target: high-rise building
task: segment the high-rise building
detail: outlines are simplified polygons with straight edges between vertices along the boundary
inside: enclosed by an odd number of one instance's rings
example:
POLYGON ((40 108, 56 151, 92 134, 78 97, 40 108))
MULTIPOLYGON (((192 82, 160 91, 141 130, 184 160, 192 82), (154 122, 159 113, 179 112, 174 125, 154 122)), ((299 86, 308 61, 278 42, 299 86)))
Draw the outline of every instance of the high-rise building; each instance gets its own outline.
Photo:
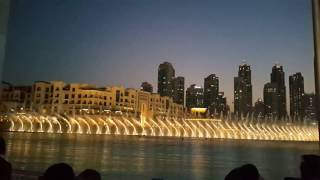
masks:
POLYGON ((153 87, 150 83, 146 82, 142 82, 141 86, 141 90, 144 91, 152 93, 153 91, 153 87))
POLYGON ((282 118, 286 116, 287 115, 286 106, 286 95, 285 78, 285 74, 283 70, 283 66, 277 64, 273 66, 271 76, 271 83, 269 83, 265 84, 264 89, 264 94, 265 112, 267 116, 268 116, 272 115, 273 117, 282 118))
POLYGON ((184 77, 179 77, 181 76, 174 78, 172 83, 173 87, 173 101, 178 104, 184 105, 184 88, 185 90, 184 86, 185 82, 184 77))
POLYGON ((219 102, 218 104, 219 86, 219 78, 214 74, 212 74, 210 75, 204 79, 204 107, 208 108, 210 112, 211 113, 216 112, 218 107, 219 102))
POLYGON ((306 92, 303 96, 302 104, 304 112, 304 118, 307 120, 316 121, 317 116, 316 115, 316 95, 312 93, 308 94, 306 92))
POLYGON ((300 119, 301 121, 304 116, 303 100, 304 90, 304 79, 301 73, 300 72, 295 74, 294 74, 289 77, 289 82, 290 100, 290 116, 295 120, 300 119))
POLYGON ((262 99, 260 97, 255 103, 253 110, 254 116, 254 117, 259 118, 263 118, 265 114, 265 105, 262 99))
POLYGON ((175 71, 171 63, 167 62, 163 62, 165 63, 160 64, 158 70, 158 94, 160 94, 160 96, 167 96, 172 97, 173 95, 173 84, 172 86, 173 79, 175 76, 175 71))
POLYGON ((244 64, 243 64, 239 66, 238 76, 234 78, 234 107, 235 113, 239 114, 238 115, 242 114, 246 115, 252 111, 252 93, 251 74, 251 70, 250 65, 244 64))
POLYGON ((278 101, 278 117, 284 117, 287 115, 286 104, 286 93, 285 78, 285 74, 283 70, 283 66, 277 64, 273 66, 271 76, 271 83, 276 83, 278 87, 277 86, 278 101))
POLYGON ((192 108, 203 107, 203 88, 194 84, 192 84, 188 89, 187 87, 186 94, 186 106, 188 109, 192 108))
POLYGON ((227 100, 225 96, 224 97, 224 92, 219 92, 217 98, 217 103, 216 112, 220 114, 223 113, 225 116, 227 112, 228 112, 229 108, 227 105, 227 100))
POLYGON ((263 93, 264 99, 265 111, 265 115, 269 117, 277 117, 278 115, 279 103, 278 88, 277 84, 273 83, 268 83, 264 85, 264 95, 263 93))

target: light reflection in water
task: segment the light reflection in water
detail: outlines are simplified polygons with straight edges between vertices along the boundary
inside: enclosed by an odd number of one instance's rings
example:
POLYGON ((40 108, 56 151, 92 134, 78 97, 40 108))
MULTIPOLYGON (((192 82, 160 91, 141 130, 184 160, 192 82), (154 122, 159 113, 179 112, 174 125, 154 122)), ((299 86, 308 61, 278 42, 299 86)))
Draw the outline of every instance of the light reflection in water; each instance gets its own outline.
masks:
POLYGON ((15 169, 33 171, 38 173, 42 172, 50 165, 57 162, 66 162, 72 165, 77 172, 89 168, 96 169, 101 172, 106 179, 115 180, 121 179, 148 180, 152 177, 159 177, 176 180, 184 179, 188 180, 213 179, 222 179, 233 168, 248 162, 255 163, 266 179, 281 179, 285 176, 294 176, 299 174, 298 169, 301 155, 305 153, 319 153, 318 144, 309 142, 286 142, 264 141, 232 140, 210 139, 193 139, 145 137, 131 136, 63 134, 37 133, 22 133, 12 132, 3 134, 8 143, 8 152, 7 157, 12 162, 15 169))

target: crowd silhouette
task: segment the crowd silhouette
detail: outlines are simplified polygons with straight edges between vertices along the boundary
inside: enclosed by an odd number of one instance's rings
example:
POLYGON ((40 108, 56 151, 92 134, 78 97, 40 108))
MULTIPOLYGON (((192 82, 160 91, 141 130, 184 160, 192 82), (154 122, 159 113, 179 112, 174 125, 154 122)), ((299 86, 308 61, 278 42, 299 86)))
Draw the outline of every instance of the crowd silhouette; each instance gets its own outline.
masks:
MULTIPOLYGON (((76 176, 74 171, 72 167, 65 163, 58 163, 48 167, 44 173, 37 179, 42 180, 101 180, 101 176, 99 172, 95 170, 91 169, 87 169, 82 172, 76 176)), ((320 180, 320 156, 316 155, 302 155, 302 161, 300 165, 300 178, 294 177, 285 177, 284 180, 320 180)), ((224 180, 265 180, 260 174, 256 166, 252 164, 246 164, 234 169, 227 174, 224 180)), ((6 144, 4 138, 0 136, 0 180, 12 180, 12 167, 10 163, 5 159, 6 148, 6 144)), ((164 179, 158 178, 154 178, 151 180, 162 180, 164 179)))

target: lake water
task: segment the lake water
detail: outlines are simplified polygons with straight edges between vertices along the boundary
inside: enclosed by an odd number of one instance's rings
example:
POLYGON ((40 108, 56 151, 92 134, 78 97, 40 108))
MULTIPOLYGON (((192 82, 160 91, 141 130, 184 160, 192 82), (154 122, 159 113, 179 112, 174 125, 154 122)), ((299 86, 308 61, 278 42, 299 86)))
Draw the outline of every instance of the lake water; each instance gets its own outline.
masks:
POLYGON ((127 136, 60 134, 32 133, 16 133, 2 133, 7 142, 7 158, 12 163, 15 170, 21 170, 33 172, 40 175, 51 164, 59 162, 65 162, 71 164, 77 173, 87 168, 97 169, 102 175, 103 179, 112 180, 149 180, 153 177, 163 178, 166 180, 223 180, 225 175, 232 169, 245 163, 254 163, 258 168, 263 177, 268 180, 273 180, 282 179, 286 176, 299 176, 300 155, 305 154, 319 154, 319 146, 317 143, 301 142, 281 142, 263 141, 229 140, 215 139, 211 140, 199 139, 186 139, 127 136))

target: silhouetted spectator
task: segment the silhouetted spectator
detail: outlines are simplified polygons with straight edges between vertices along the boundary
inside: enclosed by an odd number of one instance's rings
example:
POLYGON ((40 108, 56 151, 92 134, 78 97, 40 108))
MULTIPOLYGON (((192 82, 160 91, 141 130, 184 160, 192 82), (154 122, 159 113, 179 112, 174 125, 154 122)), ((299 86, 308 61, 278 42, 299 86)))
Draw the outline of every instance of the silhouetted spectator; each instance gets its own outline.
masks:
POLYGON ((246 164, 238 168, 233 169, 225 178, 225 180, 259 180, 263 179, 260 175, 257 168, 254 165, 250 164, 246 164))
POLYGON ((6 146, 5 140, 1 137, 0 138, 0 179, 3 180, 11 180, 12 171, 12 167, 10 163, 5 160, 6 146))
POLYGON ((101 178, 100 173, 95 170, 89 169, 87 169, 85 170, 78 175, 77 180, 101 180, 101 178))
POLYGON ((320 180, 320 156, 314 155, 303 155, 302 157, 302 161, 300 167, 301 175, 301 179, 304 180, 320 180))
POLYGON ((45 180, 74 180, 75 176, 74 172, 72 168, 72 167, 67 164, 63 163, 59 163, 51 166, 47 169, 43 176, 38 179, 45 180))

